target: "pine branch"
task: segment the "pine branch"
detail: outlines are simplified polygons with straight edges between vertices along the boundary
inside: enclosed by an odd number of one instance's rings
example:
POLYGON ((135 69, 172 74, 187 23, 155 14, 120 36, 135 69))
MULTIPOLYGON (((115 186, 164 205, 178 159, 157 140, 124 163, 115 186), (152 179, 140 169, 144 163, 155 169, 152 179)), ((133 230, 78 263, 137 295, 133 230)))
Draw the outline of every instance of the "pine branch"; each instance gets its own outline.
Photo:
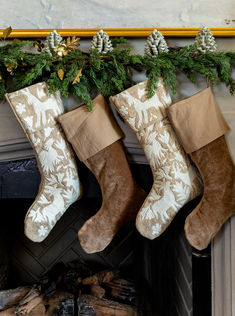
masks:
POLYGON ((67 97, 72 94, 81 101, 85 102, 91 111, 91 92, 94 91, 108 97, 116 94, 135 84, 132 78, 132 74, 131 69, 133 68, 139 71, 145 71, 148 79, 148 97, 153 96, 160 76, 175 94, 177 90, 177 81, 176 74, 180 72, 184 73, 194 84, 198 73, 208 78, 213 85, 219 81, 224 82, 232 94, 235 90, 235 82, 231 75, 232 71, 235 66, 235 52, 219 52, 221 53, 209 52, 203 53, 199 51, 197 44, 175 49, 171 48, 167 51, 158 53, 157 56, 142 56, 137 54, 133 54, 130 48, 127 49, 118 47, 118 43, 125 43, 125 39, 112 39, 114 48, 104 55, 100 54, 97 49, 92 49, 89 53, 85 53, 77 49, 62 57, 56 56, 52 56, 47 53, 35 54, 29 53, 25 50, 25 46, 31 45, 32 42, 28 41, 16 42, 0 47, 0 98, 4 98, 5 91, 14 91, 41 81, 46 81, 49 85, 51 92, 58 90, 61 92, 62 96, 67 97), (11 82, 10 87, 6 90, 6 82, 11 82), (76 76, 80 73, 79 80, 75 81, 76 76), (57 74, 63 72, 63 77, 57 74))
POLYGON ((128 42, 128 40, 123 37, 114 37, 116 38, 111 38, 111 40, 113 48, 115 48, 120 44, 127 44, 128 42))

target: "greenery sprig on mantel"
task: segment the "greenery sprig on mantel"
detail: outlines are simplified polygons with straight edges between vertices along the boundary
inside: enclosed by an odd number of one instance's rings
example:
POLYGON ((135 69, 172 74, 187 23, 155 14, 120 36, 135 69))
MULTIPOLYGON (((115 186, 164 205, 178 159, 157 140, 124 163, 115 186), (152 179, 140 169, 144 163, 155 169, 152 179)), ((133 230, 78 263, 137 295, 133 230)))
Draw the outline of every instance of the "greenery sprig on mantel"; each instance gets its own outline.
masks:
POLYGON ((224 82, 229 89, 231 94, 235 91, 235 82, 231 75, 232 69, 235 65, 235 52, 211 52, 201 53, 197 48, 197 44, 191 45, 181 48, 172 48, 155 56, 143 56, 134 54, 130 48, 121 48, 119 44, 128 42, 122 38, 115 38, 112 40, 113 48, 106 55, 102 55, 95 49, 90 50, 89 53, 84 52, 77 48, 62 56, 52 55, 46 52, 37 53, 33 53, 27 48, 32 47, 33 41, 21 41, 15 40, 9 44, 0 47, 0 98, 3 99, 5 93, 17 90, 38 82, 43 81, 48 83, 51 92, 59 90, 66 99, 69 95, 73 95, 79 100, 87 104, 91 111, 91 102, 94 91, 108 97, 116 94, 135 84, 132 78, 132 69, 139 71, 145 71, 148 79, 148 97, 153 95, 159 76, 162 76, 165 82, 175 95, 178 88, 176 75, 180 72, 184 73, 193 83, 196 83, 196 75, 199 74, 203 75, 209 79, 213 85, 220 81, 224 82))

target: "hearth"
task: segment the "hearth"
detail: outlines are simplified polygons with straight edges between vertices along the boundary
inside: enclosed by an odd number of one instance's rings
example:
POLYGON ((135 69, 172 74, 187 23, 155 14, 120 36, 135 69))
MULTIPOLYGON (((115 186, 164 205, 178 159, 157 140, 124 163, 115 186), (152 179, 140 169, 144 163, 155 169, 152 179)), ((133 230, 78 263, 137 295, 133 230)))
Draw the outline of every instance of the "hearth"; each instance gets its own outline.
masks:
MULTIPOLYGON (((35 284, 58 263, 66 264, 75 260, 88 266, 95 271, 100 271, 106 269, 117 269, 134 281, 137 295, 137 305, 141 315, 152 315, 207 316, 211 314, 210 254, 209 248, 202 252, 197 251, 191 248, 185 238, 183 229, 185 218, 199 201, 199 198, 186 205, 178 214, 167 230, 158 238, 152 241, 146 239, 137 232, 133 223, 127 224, 115 237, 111 244, 102 252, 90 255, 86 254, 81 247, 77 238, 77 231, 85 221, 99 209, 101 201, 101 195, 99 187, 94 177, 84 165, 78 162, 79 171, 85 189, 83 198, 71 206, 62 217, 46 240, 41 243, 33 243, 23 235, 23 222, 25 213, 35 197, 40 181, 40 175, 37 168, 35 159, 25 159, 27 160, 0 163, 1 221, 1 268, 2 277, 1 282, 2 288, 12 288, 22 285, 35 284), (9 272, 6 280, 7 273, 6 266, 9 272)), ((152 174, 148 165, 131 163, 131 169, 138 183, 146 190, 150 190, 152 182, 152 174)))

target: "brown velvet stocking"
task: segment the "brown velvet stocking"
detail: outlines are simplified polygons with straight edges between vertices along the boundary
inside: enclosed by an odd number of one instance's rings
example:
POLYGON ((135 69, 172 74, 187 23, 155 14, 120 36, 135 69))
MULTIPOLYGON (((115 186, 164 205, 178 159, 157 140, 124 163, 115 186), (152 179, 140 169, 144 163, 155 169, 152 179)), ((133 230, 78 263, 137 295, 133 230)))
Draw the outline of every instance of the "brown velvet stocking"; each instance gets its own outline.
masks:
POLYGON ((187 239, 192 246, 200 250, 206 248, 224 223, 235 213, 235 167, 229 152, 224 135, 229 129, 229 127, 224 119, 211 90, 209 87, 190 97, 173 104, 168 110, 168 116, 185 150, 189 154, 199 170, 204 184, 204 193, 200 203, 186 219, 185 226, 185 231, 187 239))
POLYGON ((203 179, 204 187, 204 193, 201 202, 187 218, 185 224, 185 230, 186 236, 191 245, 200 250, 206 248, 224 223, 235 213, 235 168, 228 149, 224 136, 222 136, 198 150, 189 154, 197 166, 203 179))
POLYGON ((78 235, 82 248, 88 253, 92 253, 102 251, 110 242, 119 229, 126 223, 132 220, 134 220, 146 196, 146 194, 141 188, 137 186, 132 176, 122 145, 120 141, 117 141, 105 148, 94 156, 89 158, 84 162, 96 177, 100 185, 102 193, 103 201, 102 205, 99 211, 85 223, 79 231, 78 235))
POLYGON ((101 209, 83 225, 78 234, 81 245, 87 253, 92 253, 101 251, 109 244, 116 233, 125 223, 134 219, 145 199, 146 194, 135 182, 133 178, 120 140, 124 135, 117 124, 113 115, 103 96, 99 95, 92 101, 93 107, 93 111, 89 112, 86 106, 82 106, 59 117, 59 121, 63 128, 67 138, 72 145, 74 150, 81 161, 85 163, 97 179, 100 185, 102 193, 103 201, 101 209))

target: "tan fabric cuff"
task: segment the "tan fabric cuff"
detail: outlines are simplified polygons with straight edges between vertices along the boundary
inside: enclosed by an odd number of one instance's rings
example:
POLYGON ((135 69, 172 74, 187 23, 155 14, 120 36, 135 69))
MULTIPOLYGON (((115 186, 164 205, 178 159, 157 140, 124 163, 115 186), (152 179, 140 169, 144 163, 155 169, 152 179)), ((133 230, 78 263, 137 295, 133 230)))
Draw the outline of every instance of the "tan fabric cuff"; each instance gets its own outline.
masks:
POLYGON ((221 113, 210 87, 209 87, 194 95, 172 105, 166 110, 169 118, 182 145, 187 153, 193 152, 201 148, 226 133, 230 129, 223 117, 222 113, 221 113))
POLYGON ((65 133, 67 138, 72 145, 77 155, 81 161, 86 160, 124 136, 121 130, 117 124, 114 117, 105 100, 102 95, 98 95, 92 102, 93 107, 93 111, 91 112, 88 111, 87 106, 84 105, 78 108, 63 115, 59 116, 58 120, 61 124, 65 133))

